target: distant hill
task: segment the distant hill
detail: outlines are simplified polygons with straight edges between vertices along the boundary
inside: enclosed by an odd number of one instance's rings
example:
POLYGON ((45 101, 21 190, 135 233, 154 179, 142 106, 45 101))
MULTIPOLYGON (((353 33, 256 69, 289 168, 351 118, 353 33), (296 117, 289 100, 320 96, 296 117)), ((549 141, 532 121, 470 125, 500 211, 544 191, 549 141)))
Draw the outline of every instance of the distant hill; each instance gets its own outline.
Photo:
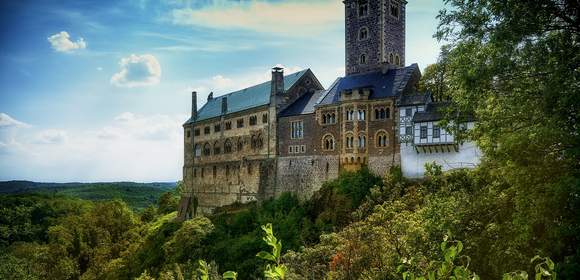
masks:
POLYGON ((65 195, 93 201, 117 199, 121 199, 134 209, 141 209, 147 207, 148 205, 156 203, 157 199, 165 192, 169 190, 173 190, 176 186, 175 182, 165 183, 167 182, 146 183, 124 182, 83 183, 43 183, 27 181, 5 181, 0 183, 0 194, 8 195, 13 194, 40 193, 44 194, 65 195))

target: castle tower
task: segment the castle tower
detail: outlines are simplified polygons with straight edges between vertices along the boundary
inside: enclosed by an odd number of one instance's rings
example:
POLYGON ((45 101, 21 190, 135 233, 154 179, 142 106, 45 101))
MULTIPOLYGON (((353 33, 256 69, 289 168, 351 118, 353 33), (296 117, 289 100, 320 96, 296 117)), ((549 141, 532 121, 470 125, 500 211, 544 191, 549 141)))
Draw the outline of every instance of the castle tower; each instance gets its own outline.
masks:
POLYGON ((405 7, 407 3, 405 0, 344 0, 345 8, 345 17, 346 69, 346 75, 376 71, 381 69, 385 66, 392 67, 400 67, 405 65, 405 7))

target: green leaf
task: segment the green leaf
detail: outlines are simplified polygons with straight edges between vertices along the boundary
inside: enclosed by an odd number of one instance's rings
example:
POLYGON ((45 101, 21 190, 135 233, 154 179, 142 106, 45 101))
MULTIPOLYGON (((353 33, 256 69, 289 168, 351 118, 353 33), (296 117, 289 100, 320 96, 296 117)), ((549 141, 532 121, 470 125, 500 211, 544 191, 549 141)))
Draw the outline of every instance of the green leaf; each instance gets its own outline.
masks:
POLYGON ((237 272, 231 271, 227 271, 225 272, 224 272, 222 277, 225 279, 229 279, 236 280, 237 278, 237 272))
POLYGON ((257 254, 256 256, 262 259, 267 260, 274 262, 276 262, 276 258, 271 254, 267 252, 263 251, 262 251, 258 253, 257 254))

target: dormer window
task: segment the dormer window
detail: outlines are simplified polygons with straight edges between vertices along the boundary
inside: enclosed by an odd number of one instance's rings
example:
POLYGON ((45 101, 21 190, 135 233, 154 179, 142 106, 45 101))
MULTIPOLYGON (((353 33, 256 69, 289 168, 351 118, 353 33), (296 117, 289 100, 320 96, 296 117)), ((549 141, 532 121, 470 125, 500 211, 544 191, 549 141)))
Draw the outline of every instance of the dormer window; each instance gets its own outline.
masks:
POLYGON ((358 15, 359 17, 363 17, 368 16, 369 10, 369 6, 367 1, 360 1, 358 9, 358 15))
POLYGON ((359 30, 359 40, 364 40, 368 39, 369 35, 369 31, 367 27, 364 27, 359 30))
POLYGON ((360 59, 360 64, 366 64, 367 62, 366 54, 361 54, 360 59))
POLYGON ((396 1, 391 1, 390 6, 390 15, 395 18, 398 19, 399 19, 399 10, 400 8, 399 3, 395 2, 396 1))

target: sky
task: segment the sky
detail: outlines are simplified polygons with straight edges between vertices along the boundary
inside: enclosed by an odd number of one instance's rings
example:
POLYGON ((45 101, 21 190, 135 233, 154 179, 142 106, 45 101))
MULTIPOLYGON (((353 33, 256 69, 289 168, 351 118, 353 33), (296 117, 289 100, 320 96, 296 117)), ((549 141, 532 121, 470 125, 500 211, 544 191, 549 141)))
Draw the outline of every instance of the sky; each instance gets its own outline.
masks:
MULTIPOLYGON (((48 182, 89 182, 122 181, 154 182, 180 180, 183 161, 182 124, 186 121, 191 110, 191 91, 198 91, 198 106, 202 107, 210 91, 216 96, 269 80, 271 66, 283 66, 288 73, 310 68, 325 87, 344 74, 344 8, 341 0, 228 1, 224 0, 175 0, 157 1, 139 0, 59 1, 0 0, 0 180, 28 180, 48 182)), ((406 63, 419 63, 421 69, 435 61, 440 46, 433 36, 438 23, 436 16, 443 5, 442 0, 409 0, 407 6, 406 45, 406 63)))

